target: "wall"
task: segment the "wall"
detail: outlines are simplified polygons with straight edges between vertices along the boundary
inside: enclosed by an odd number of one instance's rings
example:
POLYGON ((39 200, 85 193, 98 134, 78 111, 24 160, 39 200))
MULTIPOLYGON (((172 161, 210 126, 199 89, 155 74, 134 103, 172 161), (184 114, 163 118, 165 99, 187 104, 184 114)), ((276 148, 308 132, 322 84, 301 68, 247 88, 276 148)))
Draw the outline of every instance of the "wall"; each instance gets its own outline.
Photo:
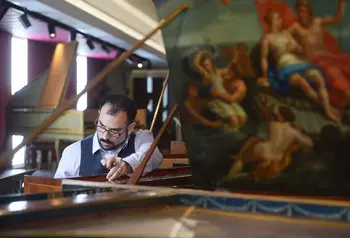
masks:
POLYGON ((0 31, 0 50, 1 54, 0 61, 0 152, 6 150, 4 147, 3 140, 5 135, 6 125, 6 106, 10 96, 11 96, 11 39, 11 35, 5 32, 0 31))
MULTIPOLYGON (((96 88, 91 90, 88 94, 88 108, 97 108, 99 104, 99 101, 103 95, 114 94, 120 94, 127 95, 126 86, 126 74, 129 70, 127 65, 122 64, 109 74, 106 79, 99 84, 96 88)), ((96 76, 108 66, 112 61, 110 60, 104 60, 100 59, 88 58, 88 82, 93 80, 95 76, 96 76)))
MULTIPOLYGON (((50 68, 51 63, 56 47, 56 43, 38 41, 32 40, 28 40, 28 83, 29 83, 42 73, 50 68)), ((76 95, 76 61, 74 58, 72 61, 70 77, 65 97, 66 100, 76 95)), ((71 108, 76 108, 74 104, 71 108)))
POLYGON ((107 77, 106 82, 107 87, 110 88, 110 94, 120 94, 127 95, 126 86, 127 88, 127 81, 126 83, 127 77, 127 73, 130 72, 127 62, 119 66, 107 77))
POLYGON ((49 69, 55 49, 56 45, 56 43, 43 42, 31 40, 28 40, 28 60, 28 73, 28 82, 31 82, 33 80, 40 74, 46 70, 49 69))
MULTIPOLYGON (((107 66, 110 61, 98 59, 88 58, 87 62, 88 66, 88 83, 93 80, 93 78, 107 66)), ((97 86, 89 92, 88 93, 88 108, 98 108, 99 103, 99 99, 101 95, 105 94, 106 86, 105 88, 106 83, 104 80, 102 83, 97 86)))

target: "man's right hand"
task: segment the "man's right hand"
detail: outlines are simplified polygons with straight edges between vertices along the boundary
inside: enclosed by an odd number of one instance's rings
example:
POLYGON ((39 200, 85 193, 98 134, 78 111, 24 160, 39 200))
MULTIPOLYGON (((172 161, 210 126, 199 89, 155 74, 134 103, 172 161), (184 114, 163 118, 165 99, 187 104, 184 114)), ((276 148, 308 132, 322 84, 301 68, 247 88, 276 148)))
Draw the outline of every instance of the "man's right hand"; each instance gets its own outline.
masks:
POLYGON ((101 162, 106 168, 110 169, 110 171, 107 175, 106 178, 110 181, 116 180, 117 179, 122 176, 132 172, 132 170, 131 166, 124 161, 123 160, 121 157, 115 156, 113 157, 109 157, 101 161, 101 162))

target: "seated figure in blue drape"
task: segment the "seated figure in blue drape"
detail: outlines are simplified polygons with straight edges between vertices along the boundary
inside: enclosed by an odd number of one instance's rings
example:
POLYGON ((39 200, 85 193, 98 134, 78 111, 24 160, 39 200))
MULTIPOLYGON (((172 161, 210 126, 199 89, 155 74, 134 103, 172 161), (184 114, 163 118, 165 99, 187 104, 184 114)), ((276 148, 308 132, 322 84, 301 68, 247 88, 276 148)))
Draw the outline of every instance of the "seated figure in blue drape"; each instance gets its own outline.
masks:
POLYGON ((258 81, 262 83, 269 81, 272 88, 279 94, 284 95, 290 91, 291 87, 300 88, 305 94, 309 98, 323 107, 326 117, 334 121, 339 122, 340 120, 340 116, 331 106, 327 90, 327 79, 321 69, 307 61, 303 56, 303 48, 296 42, 288 31, 283 31, 281 18, 278 12, 270 9, 265 16, 265 21, 270 26, 270 30, 264 35, 261 44, 261 61, 262 77, 258 81), (269 63, 269 56, 273 56, 272 57, 276 67, 272 67, 269 63))

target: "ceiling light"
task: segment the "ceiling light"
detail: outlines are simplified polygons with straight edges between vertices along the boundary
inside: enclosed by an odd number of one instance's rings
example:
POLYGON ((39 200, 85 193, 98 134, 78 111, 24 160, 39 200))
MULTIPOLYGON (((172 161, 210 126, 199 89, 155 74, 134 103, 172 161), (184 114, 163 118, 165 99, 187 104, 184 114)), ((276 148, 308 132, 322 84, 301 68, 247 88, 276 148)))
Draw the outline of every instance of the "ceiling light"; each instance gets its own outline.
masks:
POLYGON ((108 54, 110 53, 110 49, 105 45, 107 44, 102 44, 101 48, 108 54))
POLYGON ((26 28, 26 29, 30 27, 31 25, 30 20, 29 22, 28 15, 25 13, 19 17, 19 19, 24 28, 26 28))
POLYGON ((92 50, 95 48, 95 47, 91 39, 88 39, 86 43, 87 43, 87 44, 91 51, 92 50))
POLYGON ((48 29, 50 38, 55 38, 56 36, 55 26, 51 23, 48 24, 48 29))

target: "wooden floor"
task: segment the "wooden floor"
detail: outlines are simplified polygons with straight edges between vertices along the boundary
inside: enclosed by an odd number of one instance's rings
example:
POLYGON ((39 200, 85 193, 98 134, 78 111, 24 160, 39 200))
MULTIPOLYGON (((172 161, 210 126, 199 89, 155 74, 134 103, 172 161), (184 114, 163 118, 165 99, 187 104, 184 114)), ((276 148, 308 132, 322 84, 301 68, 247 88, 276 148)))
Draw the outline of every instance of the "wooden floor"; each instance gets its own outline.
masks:
POLYGON ((304 238, 309 237, 326 238, 349 238, 350 230, 350 225, 346 224, 320 221, 300 220, 287 218, 283 218, 276 216, 265 216, 252 214, 232 213, 187 207, 158 206, 160 207, 145 208, 132 210, 94 214, 88 216, 71 218, 67 217, 59 221, 45 221, 32 224, 28 227, 24 227, 19 231, 10 231, 7 234, 0 232, 0 236, 10 234, 13 236, 25 235, 54 237, 72 235, 87 237, 184 237, 192 238, 197 237, 229 237, 234 238, 239 237, 246 238, 250 237, 277 238, 304 238))

